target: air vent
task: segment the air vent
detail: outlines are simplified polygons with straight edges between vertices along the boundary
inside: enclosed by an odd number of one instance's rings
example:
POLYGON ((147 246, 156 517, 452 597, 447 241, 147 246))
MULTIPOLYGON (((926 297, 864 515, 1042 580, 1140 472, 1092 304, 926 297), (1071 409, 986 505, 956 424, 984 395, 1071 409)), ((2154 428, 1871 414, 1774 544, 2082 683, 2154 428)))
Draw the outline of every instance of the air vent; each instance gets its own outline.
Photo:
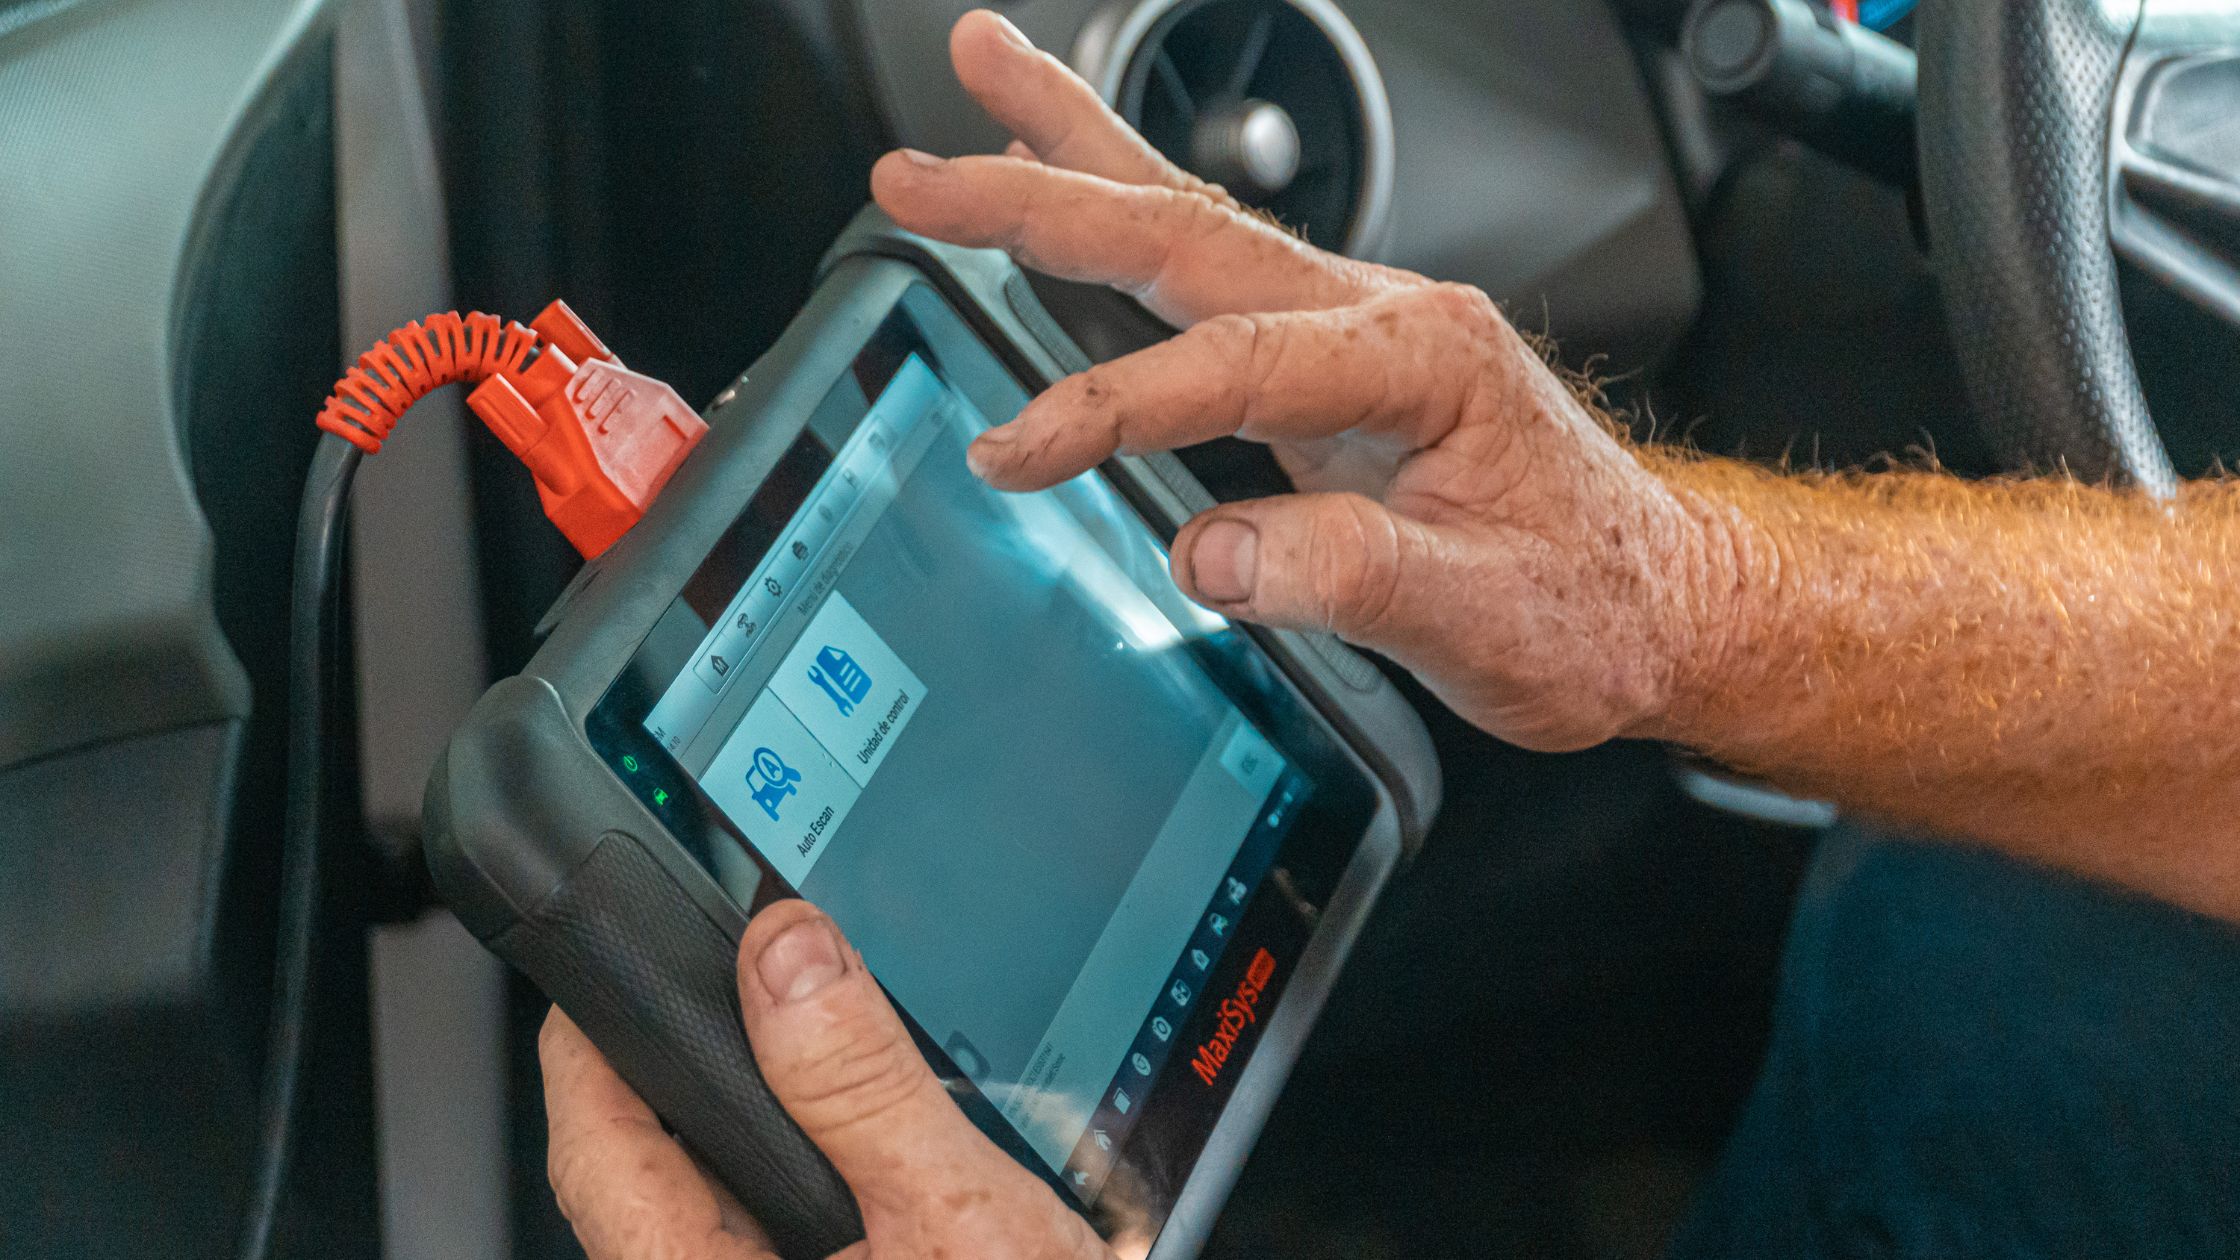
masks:
POLYGON ((1380 77, 1356 29, 1328 0, 1144 0, 1107 9, 1089 23, 1076 47, 1075 64, 1146 138, 1183 167, 1228 189, 1246 204, 1267 211, 1320 246, 1365 256, 1380 245, 1392 179, 1391 119, 1380 77))

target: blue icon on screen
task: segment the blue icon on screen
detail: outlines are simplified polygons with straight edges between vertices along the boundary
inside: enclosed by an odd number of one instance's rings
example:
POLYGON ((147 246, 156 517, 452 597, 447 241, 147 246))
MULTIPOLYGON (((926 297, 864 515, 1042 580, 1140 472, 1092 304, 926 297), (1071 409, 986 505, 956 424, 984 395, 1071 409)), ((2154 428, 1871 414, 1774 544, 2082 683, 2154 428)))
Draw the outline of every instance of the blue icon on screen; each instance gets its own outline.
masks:
POLYGON ((818 653, 807 675, 835 702, 842 717, 849 716, 870 690, 872 680, 850 654, 839 648, 827 644, 818 653))
POLYGON ((785 798, 797 792, 801 773, 787 765, 775 752, 767 747, 757 747, 752 758, 752 766, 745 777, 754 803, 774 822, 779 820, 779 806, 785 798))

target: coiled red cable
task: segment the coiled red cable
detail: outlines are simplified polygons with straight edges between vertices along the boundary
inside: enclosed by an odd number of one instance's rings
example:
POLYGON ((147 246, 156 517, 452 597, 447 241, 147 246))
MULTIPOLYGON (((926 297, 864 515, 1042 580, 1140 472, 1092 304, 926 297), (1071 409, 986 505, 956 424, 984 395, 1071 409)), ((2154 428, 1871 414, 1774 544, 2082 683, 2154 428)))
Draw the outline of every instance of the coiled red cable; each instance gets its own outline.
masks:
POLYGON ((480 312, 446 312, 396 328, 368 349, 336 384, 317 417, 319 429, 342 437, 370 455, 378 452, 404 412, 434 390, 453 383, 475 385, 501 372, 519 370, 530 354, 541 347, 541 337, 529 327, 480 312))

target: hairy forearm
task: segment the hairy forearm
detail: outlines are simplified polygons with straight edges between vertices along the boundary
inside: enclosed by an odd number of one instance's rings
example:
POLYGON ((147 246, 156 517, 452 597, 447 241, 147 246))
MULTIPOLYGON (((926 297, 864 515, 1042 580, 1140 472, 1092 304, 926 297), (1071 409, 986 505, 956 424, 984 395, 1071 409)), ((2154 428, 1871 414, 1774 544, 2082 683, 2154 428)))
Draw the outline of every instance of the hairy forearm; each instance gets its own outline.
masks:
POLYGON ((2240 920, 2240 557, 2240 484, 2198 482, 2173 505, 2057 479, 1976 484, 1925 472, 1790 478, 1733 462, 1648 455, 1644 459, 1707 524, 1696 623, 1717 628, 1697 638, 1669 709, 1649 732, 1792 788, 1913 828, 1988 844, 2226 918, 2240 920))

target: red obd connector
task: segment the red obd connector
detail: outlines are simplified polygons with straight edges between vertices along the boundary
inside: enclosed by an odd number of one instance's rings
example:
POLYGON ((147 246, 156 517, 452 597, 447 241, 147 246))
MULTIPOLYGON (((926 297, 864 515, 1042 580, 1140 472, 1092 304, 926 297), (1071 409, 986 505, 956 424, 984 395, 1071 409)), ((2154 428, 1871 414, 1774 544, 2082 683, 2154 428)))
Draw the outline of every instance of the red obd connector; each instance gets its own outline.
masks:
POLYGON ((597 557, 636 522, 706 431, 706 423, 665 383, 626 368, 563 302, 553 301, 530 326, 541 340, 541 352, 523 366, 503 367, 469 393, 468 405, 534 475, 546 514, 586 558, 597 557))
POLYGON ((528 328, 481 313, 446 312, 398 327, 367 350, 336 384, 316 419, 318 427, 369 454, 377 453, 405 412, 432 391, 453 383, 472 384, 468 405, 534 474, 545 512, 583 556, 594 559, 634 525, 708 428, 667 384, 627 369, 562 301, 553 301, 528 328))

